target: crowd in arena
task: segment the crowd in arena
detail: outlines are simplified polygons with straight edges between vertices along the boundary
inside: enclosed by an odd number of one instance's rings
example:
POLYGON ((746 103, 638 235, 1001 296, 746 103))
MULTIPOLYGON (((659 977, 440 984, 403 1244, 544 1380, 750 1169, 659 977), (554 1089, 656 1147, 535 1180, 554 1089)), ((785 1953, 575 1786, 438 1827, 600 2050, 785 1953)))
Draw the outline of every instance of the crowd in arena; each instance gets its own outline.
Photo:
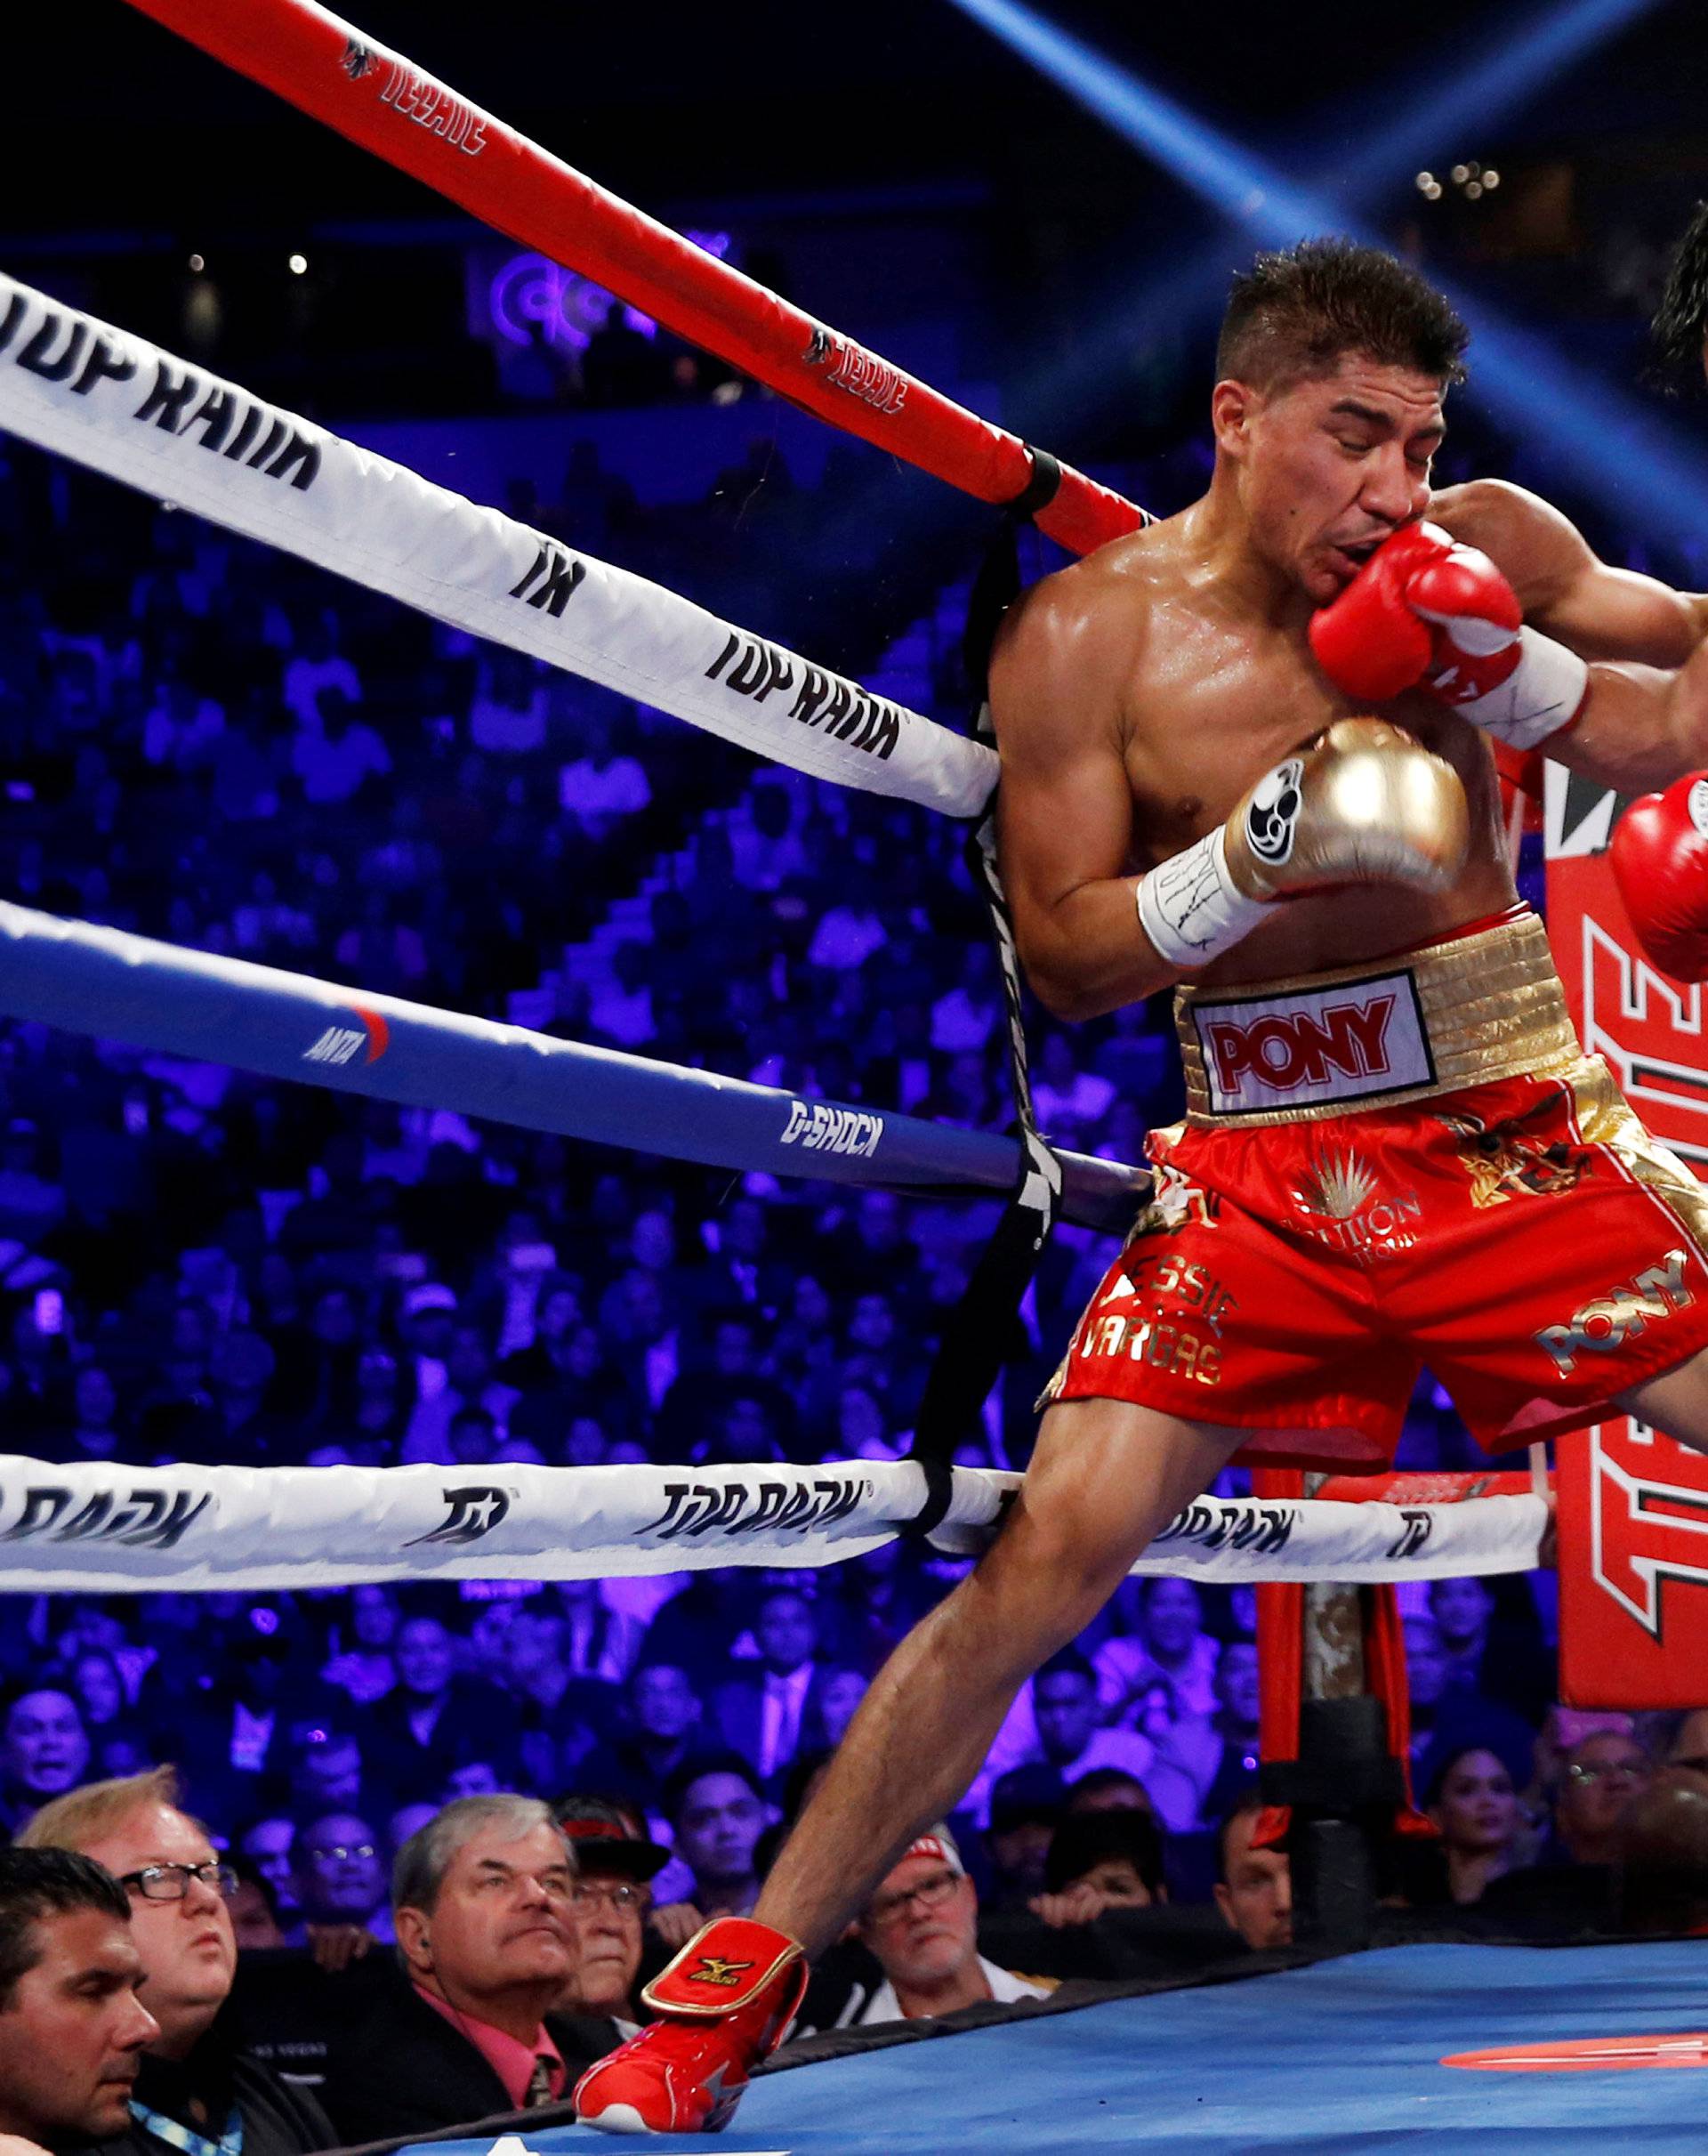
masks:
MULTIPOLYGON (((18 902, 455 1009, 503 1017, 522 996, 546 1030, 608 1047, 979 1126, 1006 1121, 1002 985, 948 824, 750 764, 685 729, 8 446, 0 479, 0 868, 18 902), (595 937, 608 904, 663 862, 621 934, 595 937)), ((15 1024, 0 1034, 0 1401, 10 1452, 50 1463, 552 1466, 898 1458, 908 1447, 936 1335, 995 1219, 992 1204, 725 1177, 15 1024)), ((637 2017, 637 1973, 707 1916, 750 1909, 769 1857, 887 1652, 964 1566, 899 1542, 819 1573, 736 1570, 643 1579, 361 1587, 318 1593, 0 1596, 0 1828, 38 1845, 42 1807, 68 1845, 98 1853, 141 1806, 190 1850, 131 1897, 141 1927, 201 1894, 228 1900, 240 1945, 360 1964, 378 1942, 415 1965, 423 1922, 490 1836, 536 1838, 531 1891, 567 1905, 576 1949, 516 1982, 528 1999, 619 2031, 637 2017), (101 1783, 154 1774, 125 1800, 77 1801, 101 1783)), ((1103 1930, 1124 1910, 1204 1906, 1226 1951, 1290 1942, 1288 1862, 1257 1837, 1258 1672, 1250 1591, 1130 1580, 1096 1626, 1026 1687, 963 1812, 908 1853, 872 1904, 818 2025, 939 2011, 1040 1987, 978 1951, 979 1919, 1028 1924, 1055 1976, 1108 1973, 1103 1930)), ((1679 1779, 1708 1776, 1708 1710, 1668 1722, 1558 1707, 1545 1581, 1407 1589, 1414 1790, 1441 1838, 1397 1845, 1387 1896, 1407 1908, 1613 1927, 1631 1836, 1679 1779)), ((1040 1021, 1033 1035, 1039 1120, 1060 1143, 1132 1161, 1179 1099, 1163 1014, 1139 1008, 1072 1033, 1040 1021)), ((1100 1239, 1067 1229, 1048 1253, 970 1462, 1023 1468, 1035 1396, 1106 1257, 1100 1239)), ((727 502, 656 516, 579 453, 557 498, 515 506, 655 566, 689 543, 713 553, 727 502)), ((328 2073, 326 2101, 343 2141, 415 2128, 419 2119, 328 2073)), ((1467 1440, 1426 1391, 1401 1464, 1460 1465, 1467 1440)), ((100 1893, 19 1873, 24 1894, 100 1893)), ((498 2071, 485 2112, 532 2086, 498 2071)))

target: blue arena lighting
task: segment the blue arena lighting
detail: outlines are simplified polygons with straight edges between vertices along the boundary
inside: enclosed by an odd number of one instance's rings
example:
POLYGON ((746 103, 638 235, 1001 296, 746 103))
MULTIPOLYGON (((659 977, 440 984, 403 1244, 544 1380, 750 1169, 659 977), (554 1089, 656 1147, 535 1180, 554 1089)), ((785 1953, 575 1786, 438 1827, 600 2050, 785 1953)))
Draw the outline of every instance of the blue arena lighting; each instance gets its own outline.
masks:
POLYGON ((1456 138, 1471 155, 1479 151, 1502 117, 1534 97, 1548 82, 1656 4, 1656 0, 1577 0, 1563 8, 1553 0, 1451 79, 1430 85, 1422 97, 1372 128, 1366 146, 1322 171, 1317 182, 1348 203, 1367 203, 1401 184, 1409 185, 1413 168, 1452 153, 1456 138))
POLYGON ((1133 146, 1143 149, 1182 182, 1272 245, 1285 245, 1324 226, 1320 206, 1292 187, 1274 168, 1245 151, 1176 101, 1137 80, 1089 43, 1057 27, 1018 0, 952 0, 952 4, 984 27, 1133 146))
MULTIPOLYGON (((1700 533, 1708 527, 1708 488, 1691 476, 1700 461, 1700 442, 1623 395, 1615 385, 1563 361, 1555 347, 1435 278, 1472 330, 1475 392, 1515 435, 1569 463, 1574 477, 1626 510, 1641 510, 1672 533, 1700 533)), ((1015 0, 952 0, 962 12, 977 20, 1126 141, 1266 245, 1283 247, 1316 234, 1337 231, 1377 246, 1384 240, 1318 190, 1302 187, 1178 102, 1138 81, 1115 61, 1015 0)), ((1164 279, 1170 295, 1196 303, 1201 281, 1196 263, 1164 279)), ((1201 277, 1204 295, 1221 271, 1206 254, 1201 277)), ((1385 162, 1394 132, 1383 129, 1379 139, 1385 162)), ((1146 311, 1155 314, 1159 294, 1151 293, 1146 311)))

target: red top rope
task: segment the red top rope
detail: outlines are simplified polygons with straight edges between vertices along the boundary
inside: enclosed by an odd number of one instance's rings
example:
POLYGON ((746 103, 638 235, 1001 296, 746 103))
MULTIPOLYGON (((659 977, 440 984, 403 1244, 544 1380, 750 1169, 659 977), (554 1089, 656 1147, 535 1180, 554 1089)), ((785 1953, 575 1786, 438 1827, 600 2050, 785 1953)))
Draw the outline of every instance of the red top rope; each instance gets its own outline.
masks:
MULTIPOLYGON (((1034 462, 1025 444, 815 319, 603 189, 310 0, 132 0, 133 5, 242 75, 262 85, 516 240, 575 271, 823 419, 994 505, 1019 501, 1034 484, 1034 462)), ((1054 497, 1032 513, 1039 529, 1080 555, 1148 522, 1147 513, 1066 465, 1054 497)))

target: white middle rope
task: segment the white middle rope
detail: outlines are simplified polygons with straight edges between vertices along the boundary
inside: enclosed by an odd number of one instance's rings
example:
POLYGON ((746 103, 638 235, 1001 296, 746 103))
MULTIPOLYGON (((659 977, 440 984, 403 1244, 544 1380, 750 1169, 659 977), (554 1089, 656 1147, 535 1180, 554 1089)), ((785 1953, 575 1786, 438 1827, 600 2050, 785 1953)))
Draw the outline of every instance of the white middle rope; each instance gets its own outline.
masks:
POLYGON ((970 819, 982 810, 996 781, 995 752, 638 577, 544 536, 78 310, 0 275, 0 427, 242 534, 273 545, 452 624, 664 710, 771 760, 832 781, 970 819))

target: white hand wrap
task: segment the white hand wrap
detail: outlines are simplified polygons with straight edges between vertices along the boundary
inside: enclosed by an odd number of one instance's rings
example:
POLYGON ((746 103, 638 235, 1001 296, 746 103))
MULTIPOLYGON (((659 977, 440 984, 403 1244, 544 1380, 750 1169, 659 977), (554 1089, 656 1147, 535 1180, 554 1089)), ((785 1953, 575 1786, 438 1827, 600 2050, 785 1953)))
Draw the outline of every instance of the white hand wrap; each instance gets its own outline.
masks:
POLYGON ((1225 859, 1226 828, 1221 826, 1141 877, 1135 892, 1138 917, 1150 943, 1169 964, 1183 971, 1198 970, 1244 939, 1266 914, 1269 902, 1246 896, 1234 884, 1225 859))
POLYGON ((1518 751, 1530 751, 1570 724, 1580 711, 1588 689, 1588 665, 1582 658, 1545 635, 1525 626, 1519 631, 1522 651, 1516 668, 1498 687, 1476 698, 1453 704, 1454 708, 1481 730, 1518 751))

